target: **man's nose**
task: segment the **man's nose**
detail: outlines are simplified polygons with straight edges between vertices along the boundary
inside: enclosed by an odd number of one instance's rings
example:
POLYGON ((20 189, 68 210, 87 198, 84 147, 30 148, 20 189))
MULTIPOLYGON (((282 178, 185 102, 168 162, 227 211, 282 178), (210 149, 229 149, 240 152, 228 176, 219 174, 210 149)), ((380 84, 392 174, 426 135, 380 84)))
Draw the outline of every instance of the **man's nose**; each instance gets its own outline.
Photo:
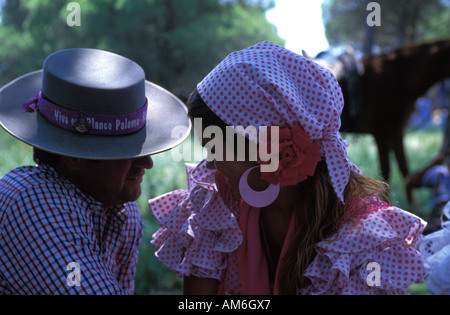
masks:
POLYGON ((215 164, 216 160, 215 159, 211 161, 207 161, 206 164, 206 168, 212 170, 216 169, 216 165, 215 164))
POLYGON ((206 168, 210 170, 211 170, 215 169, 214 162, 215 161, 210 161, 206 162, 206 168))
POLYGON ((134 163, 136 167, 142 168, 145 169, 152 169, 154 164, 152 159, 151 156, 144 156, 142 157, 141 157, 134 159, 134 163))

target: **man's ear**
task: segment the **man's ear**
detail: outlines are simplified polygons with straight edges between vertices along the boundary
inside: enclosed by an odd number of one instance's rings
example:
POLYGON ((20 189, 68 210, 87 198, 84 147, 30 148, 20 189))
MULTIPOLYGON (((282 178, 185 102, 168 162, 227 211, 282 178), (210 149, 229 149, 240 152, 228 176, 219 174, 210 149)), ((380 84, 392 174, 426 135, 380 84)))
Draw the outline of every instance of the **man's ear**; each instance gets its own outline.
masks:
POLYGON ((76 172, 81 170, 83 167, 86 160, 78 158, 72 157, 62 156, 60 162, 65 168, 73 172, 74 171, 76 172))

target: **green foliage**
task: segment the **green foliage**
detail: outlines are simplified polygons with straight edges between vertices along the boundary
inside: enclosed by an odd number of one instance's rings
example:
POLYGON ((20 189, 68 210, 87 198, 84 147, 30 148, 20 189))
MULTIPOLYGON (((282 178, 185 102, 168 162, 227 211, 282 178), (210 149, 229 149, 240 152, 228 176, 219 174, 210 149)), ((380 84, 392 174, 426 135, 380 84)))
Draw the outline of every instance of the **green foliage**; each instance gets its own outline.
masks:
POLYGON ((66 22, 69 13, 66 0, 7 0, 1 12, 0 37, 2 44, 0 48, 0 86, 20 75, 41 68, 45 57, 56 50, 75 47, 85 47, 103 49, 121 54, 135 61, 143 67, 148 79, 178 94, 186 94, 219 62, 230 52, 241 49, 264 40, 269 40, 279 44, 285 44, 276 33, 276 28, 265 19, 265 11, 273 6, 273 1, 215 0, 143 0, 135 1, 113 0, 78 0, 81 10, 81 26, 69 27, 66 22))
MULTIPOLYGON (((405 138, 405 148, 408 162, 411 172, 419 169, 428 163, 434 155, 438 154, 442 143, 442 132, 435 130, 407 130, 405 138)), ((349 143, 348 152, 350 160, 356 164, 362 171, 364 175, 372 178, 381 179, 380 174, 377 148, 373 137, 369 135, 359 135, 349 134, 344 136, 349 143)), ((390 160, 393 173, 389 183, 391 187, 390 197, 394 205, 414 213, 422 217, 426 217, 431 212, 431 191, 426 189, 418 189, 413 192, 417 200, 417 204, 411 207, 407 203, 404 188, 403 179, 398 169, 394 156, 391 156, 390 160)))
POLYGON ((434 39, 441 39, 450 37, 450 4, 448 1, 436 0, 429 0, 425 1, 419 0, 380 0, 376 1, 381 6, 381 27, 367 27, 366 19, 368 14, 367 4, 372 1, 350 0, 326 0, 322 6, 323 12, 323 18, 325 26, 327 38, 331 46, 337 46, 351 42, 354 43, 357 48, 361 48, 369 32, 374 32, 375 38, 373 44, 381 47, 390 46, 400 46, 413 41, 422 41, 434 39))

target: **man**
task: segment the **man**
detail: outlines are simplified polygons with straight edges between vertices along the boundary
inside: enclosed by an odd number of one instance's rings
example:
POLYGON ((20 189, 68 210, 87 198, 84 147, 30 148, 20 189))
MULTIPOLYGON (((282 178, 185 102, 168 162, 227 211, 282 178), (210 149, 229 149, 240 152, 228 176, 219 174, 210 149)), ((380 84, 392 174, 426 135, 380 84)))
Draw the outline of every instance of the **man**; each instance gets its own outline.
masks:
POLYGON ((24 75, 0 89, 0 123, 4 129, 20 140, 33 146, 36 166, 24 166, 11 171, 0 180, 0 294, 133 294, 138 252, 142 234, 142 220, 136 202, 141 193, 141 184, 145 170, 154 166, 150 155, 178 146, 189 134, 190 124, 183 104, 169 92, 146 80, 143 69, 131 60, 108 52, 91 49, 70 49, 57 52, 47 57, 42 70, 24 75), (172 128, 185 125, 186 134, 176 139, 171 137, 172 128))

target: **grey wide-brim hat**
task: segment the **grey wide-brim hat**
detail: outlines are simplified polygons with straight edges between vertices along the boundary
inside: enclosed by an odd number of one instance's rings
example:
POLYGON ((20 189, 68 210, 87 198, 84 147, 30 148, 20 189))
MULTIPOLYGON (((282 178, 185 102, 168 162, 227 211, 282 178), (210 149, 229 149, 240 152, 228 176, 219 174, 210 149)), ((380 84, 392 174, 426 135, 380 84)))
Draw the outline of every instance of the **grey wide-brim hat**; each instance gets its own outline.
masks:
MULTIPOLYGON (((145 74, 141 67, 127 58, 108 52, 94 49, 76 48, 56 52, 47 57, 41 70, 21 76, 0 89, 0 125, 8 132, 20 140, 34 147, 56 154, 89 159, 121 159, 138 157, 163 152, 179 145, 189 136, 191 126, 186 107, 178 98, 166 90, 155 84, 145 80, 145 74), (61 128, 55 124, 59 110, 77 113, 81 117, 85 114, 99 115, 103 117, 118 117, 142 110, 147 98, 148 106, 145 125, 139 130, 128 134, 118 135, 93 135, 85 130, 61 128), (49 116, 44 117, 44 110, 26 111, 23 107, 24 103, 36 96, 40 91, 44 100, 57 107, 52 108, 55 117, 49 116)), ((113 122, 112 127, 116 127, 113 122)))

